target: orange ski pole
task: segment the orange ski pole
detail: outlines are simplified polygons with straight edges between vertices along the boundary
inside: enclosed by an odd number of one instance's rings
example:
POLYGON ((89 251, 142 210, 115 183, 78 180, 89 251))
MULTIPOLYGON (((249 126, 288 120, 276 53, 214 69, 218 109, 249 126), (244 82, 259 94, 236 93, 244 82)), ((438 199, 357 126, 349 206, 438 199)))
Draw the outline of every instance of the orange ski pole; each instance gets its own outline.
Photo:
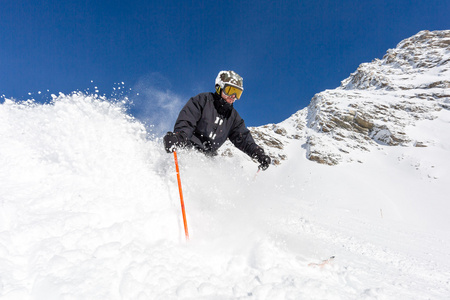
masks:
POLYGON ((180 175, 176 151, 174 151, 174 158, 176 169, 178 184, 179 191, 180 197, 181 206, 183 219, 185 232, 186 240, 189 240, 189 235, 188 230, 186 217, 185 208, 183 197, 182 190, 180 175))

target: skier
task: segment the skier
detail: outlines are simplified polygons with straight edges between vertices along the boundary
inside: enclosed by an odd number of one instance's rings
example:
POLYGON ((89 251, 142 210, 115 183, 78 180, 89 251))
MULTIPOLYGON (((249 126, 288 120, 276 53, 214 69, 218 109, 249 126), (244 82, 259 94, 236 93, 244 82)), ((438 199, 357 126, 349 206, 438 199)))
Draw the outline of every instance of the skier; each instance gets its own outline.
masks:
POLYGON ((233 71, 220 71, 215 81, 215 93, 202 93, 191 98, 183 108, 179 114, 174 127, 174 132, 168 132, 163 139, 165 148, 168 153, 172 152, 178 148, 194 148, 210 156, 217 156, 217 151, 224 142, 229 138, 232 143, 239 149, 260 163, 260 169, 265 170, 269 167, 271 160, 261 147, 256 144, 250 132, 246 126, 243 120, 233 106, 234 101, 240 98, 243 92, 243 78, 233 71))

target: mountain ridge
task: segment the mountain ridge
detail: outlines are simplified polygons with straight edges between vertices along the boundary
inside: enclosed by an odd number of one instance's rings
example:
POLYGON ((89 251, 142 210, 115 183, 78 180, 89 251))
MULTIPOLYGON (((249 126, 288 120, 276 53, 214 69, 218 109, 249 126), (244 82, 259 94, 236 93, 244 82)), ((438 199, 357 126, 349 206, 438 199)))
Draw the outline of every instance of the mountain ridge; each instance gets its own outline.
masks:
MULTIPOLYGON (((405 131, 407 126, 413 126, 420 120, 435 120, 439 111, 450 108, 450 30, 434 31, 424 30, 409 38, 402 40, 396 48, 387 50, 382 59, 376 59, 369 63, 362 63, 355 72, 341 82, 340 86, 332 90, 325 90, 315 95, 307 107, 294 113, 291 117, 277 124, 270 124, 250 129, 256 141, 268 151, 275 164, 279 164, 288 158, 283 148, 294 141, 300 141, 301 147, 306 149, 307 158, 320 164, 335 165, 345 162, 353 162, 359 152, 370 152, 370 148, 381 149, 386 146, 426 147, 434 142, 430 140, 420 140, 410 137, 405 131)), ((223 154, 235 153, 231 147, 225 147, 223 154)), ((364 162, 357 157, 356 161, 364 162)))

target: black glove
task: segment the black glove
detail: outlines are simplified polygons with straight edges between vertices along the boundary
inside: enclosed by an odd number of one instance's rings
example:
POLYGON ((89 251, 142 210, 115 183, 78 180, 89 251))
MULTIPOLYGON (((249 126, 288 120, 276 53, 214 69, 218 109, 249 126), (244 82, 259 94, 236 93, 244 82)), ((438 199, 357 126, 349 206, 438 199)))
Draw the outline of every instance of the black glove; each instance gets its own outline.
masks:
POLYGON ((184 147, 186 143, 183 135, 179 133, 167 132, 163 139, 165 149, 167 153, 169 153, 174 152, 177 148, 184 147))
POLYGON ((264 151, 262 148, 258 147, 255 151, 252 156, 252 158, 256 159, 260 164, 259 166, 263 171, 267 169, 271 163, 271 158, 267 155, 265 155, 264 151))

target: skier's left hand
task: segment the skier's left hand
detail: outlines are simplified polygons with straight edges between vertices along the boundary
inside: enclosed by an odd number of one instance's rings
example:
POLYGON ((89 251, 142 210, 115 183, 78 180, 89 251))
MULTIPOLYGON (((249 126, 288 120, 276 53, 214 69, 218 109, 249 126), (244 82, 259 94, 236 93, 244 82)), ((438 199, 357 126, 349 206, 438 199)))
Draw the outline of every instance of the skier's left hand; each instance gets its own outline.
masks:
POLYGON ((263 171, 267 169, 271 163, 271 158, 269 156, 265 155, 258 157, 258 161, 260 164, 259 169, 260 167, 263 171))
POLYGON ((271 158, 267 155, 265 154, 263 149, 259 147, 258 147, 254 153, 253 153, 252 157, 256 159, 260 164, 259 169, 260 167, 263 171, 267 169, 271 163, 271 158))

